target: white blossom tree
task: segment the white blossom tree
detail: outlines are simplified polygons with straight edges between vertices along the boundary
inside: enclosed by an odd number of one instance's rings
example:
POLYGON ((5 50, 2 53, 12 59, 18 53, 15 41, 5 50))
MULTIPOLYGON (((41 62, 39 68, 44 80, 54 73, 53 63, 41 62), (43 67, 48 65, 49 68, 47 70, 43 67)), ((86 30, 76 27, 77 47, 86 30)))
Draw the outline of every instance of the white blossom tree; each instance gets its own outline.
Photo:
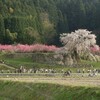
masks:
POLYGON ((63 63, 63 64, 70 65, 74 63, 78 63, 76 62, 80 61, 80 57, 84 56, 84 55, 88 56, 92 55, 91 56, 94 60, 93 56, 90 51, 90 47, 96 45, 96 36, 93 34, 90 33, 92 32, 85 29, 79 29, 74 32, 69 33, 65 33, 61 34, 60 39, 62 43, 62 44, 65 46, 61 47, 61 49, 55 52, 60 56, 60 57, 63 63))

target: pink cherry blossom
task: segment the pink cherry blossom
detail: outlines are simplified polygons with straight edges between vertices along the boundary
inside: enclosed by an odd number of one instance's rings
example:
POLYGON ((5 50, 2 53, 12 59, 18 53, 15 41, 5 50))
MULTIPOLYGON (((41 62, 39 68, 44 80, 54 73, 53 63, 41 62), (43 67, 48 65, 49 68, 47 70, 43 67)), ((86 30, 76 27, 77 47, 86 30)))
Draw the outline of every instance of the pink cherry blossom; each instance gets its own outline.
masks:
POLYGON ((28 44, 24 45, 22 44, 18 44, 16 45, 0 45, 0 51, 6 51, 13 52, 11 51, 16 52, 24 52, 22 53, 27 52, 53 52, 59 49, 59 48, 53 45, 49 46, 44 44, 40 44, 26 45, 28 44))

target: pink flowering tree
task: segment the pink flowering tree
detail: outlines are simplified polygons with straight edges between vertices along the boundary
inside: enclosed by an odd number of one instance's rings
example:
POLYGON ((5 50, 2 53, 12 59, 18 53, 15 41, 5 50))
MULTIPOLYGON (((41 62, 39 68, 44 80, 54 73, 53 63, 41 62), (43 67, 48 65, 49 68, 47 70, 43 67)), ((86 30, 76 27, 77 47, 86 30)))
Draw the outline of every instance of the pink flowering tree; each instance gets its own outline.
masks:
POLYGON ((75 30, 77 31, 69 33, 65 33, 61 34, 60 39, 62 43, 62 44, 65 46, 61 47, 61 49, 56 52, 59 56, 59 58, 60 56, 63 63, 64 64, 71 65, 71 64, 79 62, 81 57, 85 55, 87 56, 91 55, 92 58, 93 56, 91 53, 90 48, 96 45, 96 36, 93 34, 90 33, 92 32, 85 29, 78 29, 80 30, 75 30))
POLYGON ((59 48, 53 45, 50 46, 42 44, 37 44, 29 45, 25 44, 27 45, 20 44, 16 45, 0 45, 0 51, 13 52, 27 53, 25 52, 29 53, 36 52, 54 52, 59 49, 59 48))

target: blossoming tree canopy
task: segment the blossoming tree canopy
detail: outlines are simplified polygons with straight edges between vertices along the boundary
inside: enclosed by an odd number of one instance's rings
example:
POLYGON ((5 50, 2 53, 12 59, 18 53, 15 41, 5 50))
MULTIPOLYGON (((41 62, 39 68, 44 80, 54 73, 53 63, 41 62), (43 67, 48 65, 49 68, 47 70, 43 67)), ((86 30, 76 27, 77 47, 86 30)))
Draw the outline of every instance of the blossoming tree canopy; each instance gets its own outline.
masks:
POLYGON ((20 44, 14 45, 1 45, 0 43, 0 51, 13 52, 21 52, 19 53, 24 52, 22 53, 26 52, 24 53, 28 52, 26 53, 39 52, 53 52, 59 49, 59 48, 53 45, 50 46, 42 44, 37 44, 29 45, 25 44, 27 45, 20 44))
POLYGON ((87 31, 86 29, 80 29, 78 30, 74 31, 76 32, 66 33, 61 34, 60 38, 62 43, 66 46, 63 47, 66 48, 71 51, 71 50, 76 49, 79 51, 83 50, 81 51, 83 51, 90 48, 90 47, 95 45, 96 43, 96 38, 95 40, 96 36, 93 34, 91 34, 91 31, 87 31))
POLYGON ((91 53, 89 51, 91 46, 97 45, 96 44, 96 36, 93 34, 90 33, 92 32, 85 29, 79 29, 74 32, 69 33, 65 33, 61 34, 60 39, 64 46, 62 47, 61 48, 61 49, 57 51, 58 53, 63 55, 64 57, 66 54, 67 59, 68 57, 73 60, 74 59, 78 59, 80 54, 83 54, 89 52, 87 53, 91 53))

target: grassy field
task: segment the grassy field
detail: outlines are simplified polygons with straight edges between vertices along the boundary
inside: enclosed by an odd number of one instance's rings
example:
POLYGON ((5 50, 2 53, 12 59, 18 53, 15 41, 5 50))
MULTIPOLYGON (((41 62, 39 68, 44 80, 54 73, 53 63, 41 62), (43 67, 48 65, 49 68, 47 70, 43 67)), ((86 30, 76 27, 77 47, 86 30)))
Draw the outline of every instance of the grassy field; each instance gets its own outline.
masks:
MULTIPOLYGON (((89 69, 100 68, 100 62, 94 62, 86 61, 82 61, 82 63, 89 64, 93 65, 94 67, 76 67, 78 66, 74 67, 70 67, 58 65, 54 65, 50 64, 52 65, 43 63, 38 63, 34 62, 31 58, 27 57, 25 58, 21 57, 23 58, 12 58, 14 59, 10 58, 4 58, 2 59, 6 62, 4 63, 7 64, 9 66, 16 68, 20 68, 20 66, 24 66, 26 69, 33 68, 52 68, 58 71, 59 71, 63 70, 61 69, 66 70, 70 69, 74 72, 78 71, 76 70, 78 69, 82 70, 84 68, 87 70, 89 69)), ((0 68, 1 70, 2 68, 3 67, 0 68)))
POLYGON ((100 100, 100 88, 96 88, 82 87, 75 87, 65 86, 53 84, 41 83, 24 83, 14 82, 4 81, 0 81, 0 100, 100 100))
POLYGON ((13 58, 8 56, 5 54, 1 53, 0 56, 0 60, 4 60, 5 66, 4 64, 0 64, 0 70, 6 70, 10 69, 11 70, 15 68, 20 68, 20 66, 25 66, 23 67, 27 69, 34 68, 46 68, 50 69, 48 68, 52 69, 50 68, 57 70, 58 72, 62 70, 62 69, 65 70, 71 69, 72 72, 76 72, 77 70, 78 69, 83 70, 83 69, 87 70, 96 68, 99 69, 100 69, 100 62, 96 62, 84 61, 82 59, 81 64, 84 64, 93 65, 93 67, 83 67, 85 66, 81 67, 76 66, 74 67, 63 66, 59 65, 47 64, 45 62, 43 63, 37 63, 33 61, 31 57, 27 55, 28 56, 24 56, 24 54, 21 54, 20 58, 19 56, 13 58))

